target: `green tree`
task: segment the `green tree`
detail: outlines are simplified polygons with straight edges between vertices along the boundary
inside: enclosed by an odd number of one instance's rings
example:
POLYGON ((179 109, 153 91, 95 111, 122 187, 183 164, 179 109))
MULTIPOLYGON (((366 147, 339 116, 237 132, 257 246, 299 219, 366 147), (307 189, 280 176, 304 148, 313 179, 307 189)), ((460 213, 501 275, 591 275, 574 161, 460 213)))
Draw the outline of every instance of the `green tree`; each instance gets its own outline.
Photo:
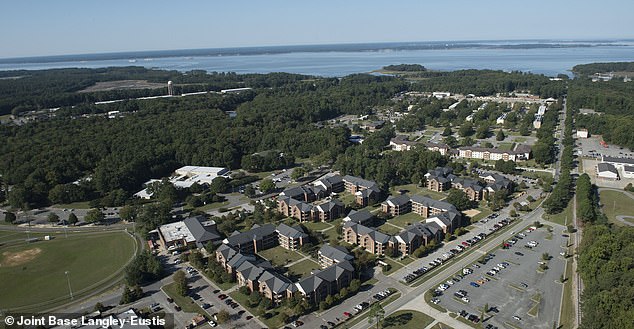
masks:
POLYGON ((210 185, 210 190, 211 192, 216 194, 220 193, 224 193, 229 189, 229 185, 227 179, 224 177, 217 177, 212 180, 212 181, 210 185))
POLYGON ((185 273, 181 270, 180 270, 173 274, 173 279, 175 283, 177 291, 181 296, 186 296, 189 290, 187 277, 186 277, 185 273))
POLYGON ((273 191, 276 187, 275 183, 269 178, 264 178, 260 183, 260 189, 263 193, 267 194, 273 191))
POLYGON ((220 310, 216 316, 219 324, 223 324, 229 322, 230 320, 230 316, 229 312, 225 309, 224 308, 220 310))
POLYGON ((68 221, 69 224, 74 226, 79 221, 76 215, 72 212, 69 214, 68 221))
POLYGON ((138 208, 134 206, 128 205, 124 205, 126 206, 121 207, 119 211, 119 215, 122 220, 130 222, 136 221, 135 220, 138 214, 138 208))
POLYGON ((451 136, 453 133, 451 128, 449 127, 445 127, 442 133, 443 138, 444 137, 451 136))
POLYGON ((378 329, 385 315, 385 311, 382 306, 380 302, 375 302, 370 308, 368 315, 368 322, 369 324, 376 323, 376 328, 378 329))
POLYGON ((16 216, 15 213, 11 212, 5 212, 5 219, 4 217, 5 222, 13 224, 16 220, 16 216))
POLYGON ((496 134, 496 141, 503 141, 506 137, 502 129, 499 129, 497 133, 496 134))
POLYGON ((474 133, 473 126, 471 122, 464 122, 460 127, 458 131, 459 136, 461 137, 465 137, 472 136, 474 133))
POLYGON ((291 173, 291 177, 293 180, 297 180, 305 175, 306 172, 304 168, 302 167, 298 167, 292 170, 294 171, 291 173))
POLYGON ((55 223, 59 222, 59 217, 56 213, 52 212, 50 212, 47 217, 47 218, 50 223, 55 223))
POLYGON ((97 223, 101 222, 105 220, 105 216, 103 212, 99 209, 92 209, 90 210, 89 210, 84 218, 85 221, 89 223, 97 223))
POLYGON ((98 302, 94 305, 93 310, 93 311, 98 312, 103 312, 107 309, 106 308, 101 302, 98 302))
POLYGON ((446 200, 445 201, 454 205, 459 210, 465 210, 473 208, 474 202, 470 200, 466 193, 461 190, 455 189, 451 189, 446 200))

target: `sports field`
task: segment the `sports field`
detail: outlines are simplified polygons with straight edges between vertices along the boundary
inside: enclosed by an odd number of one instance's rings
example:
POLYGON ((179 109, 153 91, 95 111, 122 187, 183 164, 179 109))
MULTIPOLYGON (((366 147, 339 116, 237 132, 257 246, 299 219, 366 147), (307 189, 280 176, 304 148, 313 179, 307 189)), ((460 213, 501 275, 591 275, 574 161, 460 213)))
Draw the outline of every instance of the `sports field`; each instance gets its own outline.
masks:
POLYGON ((11 245, 0 247, 0 303, 0 309, 39 311, 70 301, 68 279, 75 298, 88 294, 91 290, 117 280, 121 276, 117 273, 133 257, 136 249, 136 241, 124 232, 112 232, 110 233, 97 233, 69 234, 67 239, 62 234, 49 241, 40 240, 36 242, 11 245))

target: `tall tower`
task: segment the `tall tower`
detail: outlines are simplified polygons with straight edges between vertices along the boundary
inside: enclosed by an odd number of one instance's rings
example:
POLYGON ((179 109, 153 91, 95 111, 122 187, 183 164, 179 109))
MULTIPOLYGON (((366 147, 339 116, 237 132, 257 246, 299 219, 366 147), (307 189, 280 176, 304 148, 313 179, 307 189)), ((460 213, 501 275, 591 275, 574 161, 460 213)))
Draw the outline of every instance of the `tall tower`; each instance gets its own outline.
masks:
POLYGON ((168 95, 173 96, 174 94, 173 85, 172 81, 168 81, 167 85, 168 89, 168 95))

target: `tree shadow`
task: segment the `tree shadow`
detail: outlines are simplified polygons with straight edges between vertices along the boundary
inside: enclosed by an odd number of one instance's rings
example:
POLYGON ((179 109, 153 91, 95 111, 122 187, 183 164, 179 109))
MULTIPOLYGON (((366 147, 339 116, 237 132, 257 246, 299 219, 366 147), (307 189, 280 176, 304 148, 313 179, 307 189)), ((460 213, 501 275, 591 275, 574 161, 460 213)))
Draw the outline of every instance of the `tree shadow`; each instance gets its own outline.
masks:
POLYGON ((383 320, 383 328, 394 327, 399 327, 407 325, 413 318, 413 314, 408 312, 409 313, 404 313, 397 316, 392 316, 388 317, 383 320))

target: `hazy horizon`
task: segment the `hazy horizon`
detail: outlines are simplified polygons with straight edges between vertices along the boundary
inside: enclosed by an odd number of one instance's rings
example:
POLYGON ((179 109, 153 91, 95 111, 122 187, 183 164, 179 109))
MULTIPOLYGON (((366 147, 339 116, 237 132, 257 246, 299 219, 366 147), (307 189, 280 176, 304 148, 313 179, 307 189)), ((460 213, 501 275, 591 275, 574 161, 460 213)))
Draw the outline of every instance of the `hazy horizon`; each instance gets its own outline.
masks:
POLYGON ((606 0, 599 3, 591 0, 535 1, 525 6, 511 6, 507 1, 495 0, 475 4, 466 0, 427 2, 404 0, 393 3, 370 0, 353 0, 341 3, 330 0, 315 2, 301 2, 286 0, 259 2, 240 0, 229 2, 211 2, 196 0, 179 5, 167 0, 126 2, 92 2, 77 0, 58 2, 36 0, 7 2, 0 13, 0 28, 6 32, 0 35, 0 58, 12 58, 147 51, 312 45, 351 44, 406 42, 517 40, 617 40, 634 38, 634 20, 629 16, 634 10, 634 2, 622 0, 606 0))

